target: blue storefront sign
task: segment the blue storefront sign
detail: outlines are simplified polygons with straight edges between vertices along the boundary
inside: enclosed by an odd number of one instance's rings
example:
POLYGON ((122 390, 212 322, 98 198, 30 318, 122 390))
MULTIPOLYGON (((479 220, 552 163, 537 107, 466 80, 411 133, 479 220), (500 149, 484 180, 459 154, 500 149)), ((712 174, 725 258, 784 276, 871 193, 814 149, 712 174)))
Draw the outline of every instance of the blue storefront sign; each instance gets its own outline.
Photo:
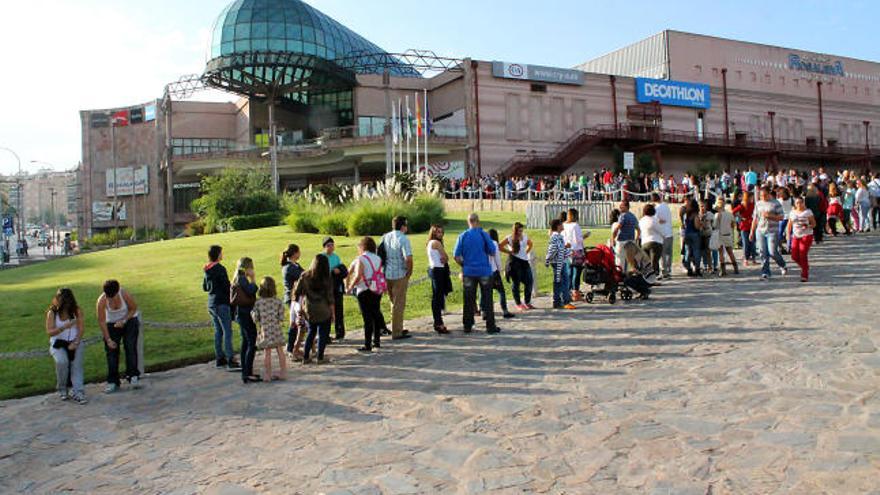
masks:
POLYGON ((678 106, 694 108, 707 109, 711 108, 711 95, 710 86, 706 84, 677 81, 642 78, 636 78, 637 101, 641 103, 658 102, 663 105, 678 106))
POLYGON ((790 54, 788 60, 788 66, 791 70, 811 72, 813 73, 844 77, 845 75, 843 64, 841 61, 831 61, 830 59, 818 57, 805 57, 795 54, 790 54))

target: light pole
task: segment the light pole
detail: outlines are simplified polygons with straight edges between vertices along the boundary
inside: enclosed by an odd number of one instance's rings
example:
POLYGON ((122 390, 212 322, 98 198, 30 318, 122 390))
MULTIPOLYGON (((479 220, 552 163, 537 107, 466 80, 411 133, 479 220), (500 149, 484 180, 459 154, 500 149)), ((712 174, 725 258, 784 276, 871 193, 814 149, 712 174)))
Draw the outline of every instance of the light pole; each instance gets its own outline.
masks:
POLYGON ((57 217, 55 213, 55 197, 57 193, 54 187, 50 187, 51 212, 52 218, 51 216, 52 233, 51 237, 52 241, 52 251, 54 252, 57 248, 58 237, 57 226, 57 217))
POLYGON ((16 158, 18 167, 17 180, 17 203, 16 209, 19 219, 19 224, 17 232, 17 236, 20 241, 23 237, 24 217, 22 210, 22 204, 23 186, 21 180, 21 175, 22 171, 20 158, 16 152, 9 148, 5 147, 0 147, 0 150, 6 151, 12 154, 16 158))

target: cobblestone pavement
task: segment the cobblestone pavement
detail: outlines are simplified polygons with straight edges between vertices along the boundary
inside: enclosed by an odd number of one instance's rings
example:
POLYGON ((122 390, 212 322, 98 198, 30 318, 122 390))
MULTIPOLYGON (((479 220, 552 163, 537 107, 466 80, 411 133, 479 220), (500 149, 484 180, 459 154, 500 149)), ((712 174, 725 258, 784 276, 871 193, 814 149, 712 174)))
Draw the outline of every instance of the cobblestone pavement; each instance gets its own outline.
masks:
POLYGON ((0 492, 207 493, 646 493, 655 494, 880 493, 880 337, 877 313, 880 273, 880 235, 851 239, 835 239, 813 251, 815 279, 804 285, 793 275, 761 283, 753 267, 737 278, 694 280, 679 278, 658 289, 652 301, 586 305, 572 312, 534 311, 505 324, 502 335, 429 335, 426 319, 410 323, 418 337, 402 344, 389 342, 376 355, 358 356, 348 347, 331 347, 332 365, 293 369, 289 382, 243 386, 237 376, 203 365, 152 375, 143 390, 101 396, 97 384, 88 388, 92 402, 82 407, 46 396, 0 403, 0 492))

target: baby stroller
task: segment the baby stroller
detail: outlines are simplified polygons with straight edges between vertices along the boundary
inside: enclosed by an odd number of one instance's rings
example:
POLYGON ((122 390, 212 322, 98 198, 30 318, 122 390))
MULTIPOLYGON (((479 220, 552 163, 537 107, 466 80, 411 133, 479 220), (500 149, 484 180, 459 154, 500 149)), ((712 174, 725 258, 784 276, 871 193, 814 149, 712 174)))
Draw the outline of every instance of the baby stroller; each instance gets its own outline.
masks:
MULTIPOLYGON (((617 298, 616 294, 623 280, 623 274, 621 270, 616 264, 614 253, 610 248, 604 245, 600 245, 587 251, 585 255, 585 264, 583 273, 584 281, 591 289, 585 296, 587 302, 592 303, 596 295, 605 296, 610 304, 614 304, 617 298)), ((632 292, 624 287, 621 291, 621 297, 625 300, 632 298, 632 292)))

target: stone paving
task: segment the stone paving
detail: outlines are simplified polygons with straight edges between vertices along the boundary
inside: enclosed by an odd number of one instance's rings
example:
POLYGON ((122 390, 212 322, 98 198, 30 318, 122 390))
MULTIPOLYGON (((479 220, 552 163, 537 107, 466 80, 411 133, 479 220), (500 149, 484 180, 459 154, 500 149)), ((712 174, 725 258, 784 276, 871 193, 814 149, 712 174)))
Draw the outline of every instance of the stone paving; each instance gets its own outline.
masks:
POLYGON ((349 347, 331 347, 332 365, 294 369, 288 382, 243 386, 235 375, 201 365, 150 376, 145 389, 101 396, 97 384, 88 388, 92 402, 82 407, 45 396, 0 403, 0 493, 314 493, 354 494, 465 493, 641 493, 657 494, 880 493, 880 336, 877 313, 880 273, 880 235, 850 239, 835 239, 813 251, 814 281, 802 285, 795 275, 759 282, 756 268, 731 279, 675 280, 658 289, 650 302, 587 305, 567 313, 536 310, 505 324, 503 333, 492 338, 484 333, 443 337, 428 334, 426 319, 410 323, 418 337, 404 343, 387 342, 378 354, 358 357, 349 347))

